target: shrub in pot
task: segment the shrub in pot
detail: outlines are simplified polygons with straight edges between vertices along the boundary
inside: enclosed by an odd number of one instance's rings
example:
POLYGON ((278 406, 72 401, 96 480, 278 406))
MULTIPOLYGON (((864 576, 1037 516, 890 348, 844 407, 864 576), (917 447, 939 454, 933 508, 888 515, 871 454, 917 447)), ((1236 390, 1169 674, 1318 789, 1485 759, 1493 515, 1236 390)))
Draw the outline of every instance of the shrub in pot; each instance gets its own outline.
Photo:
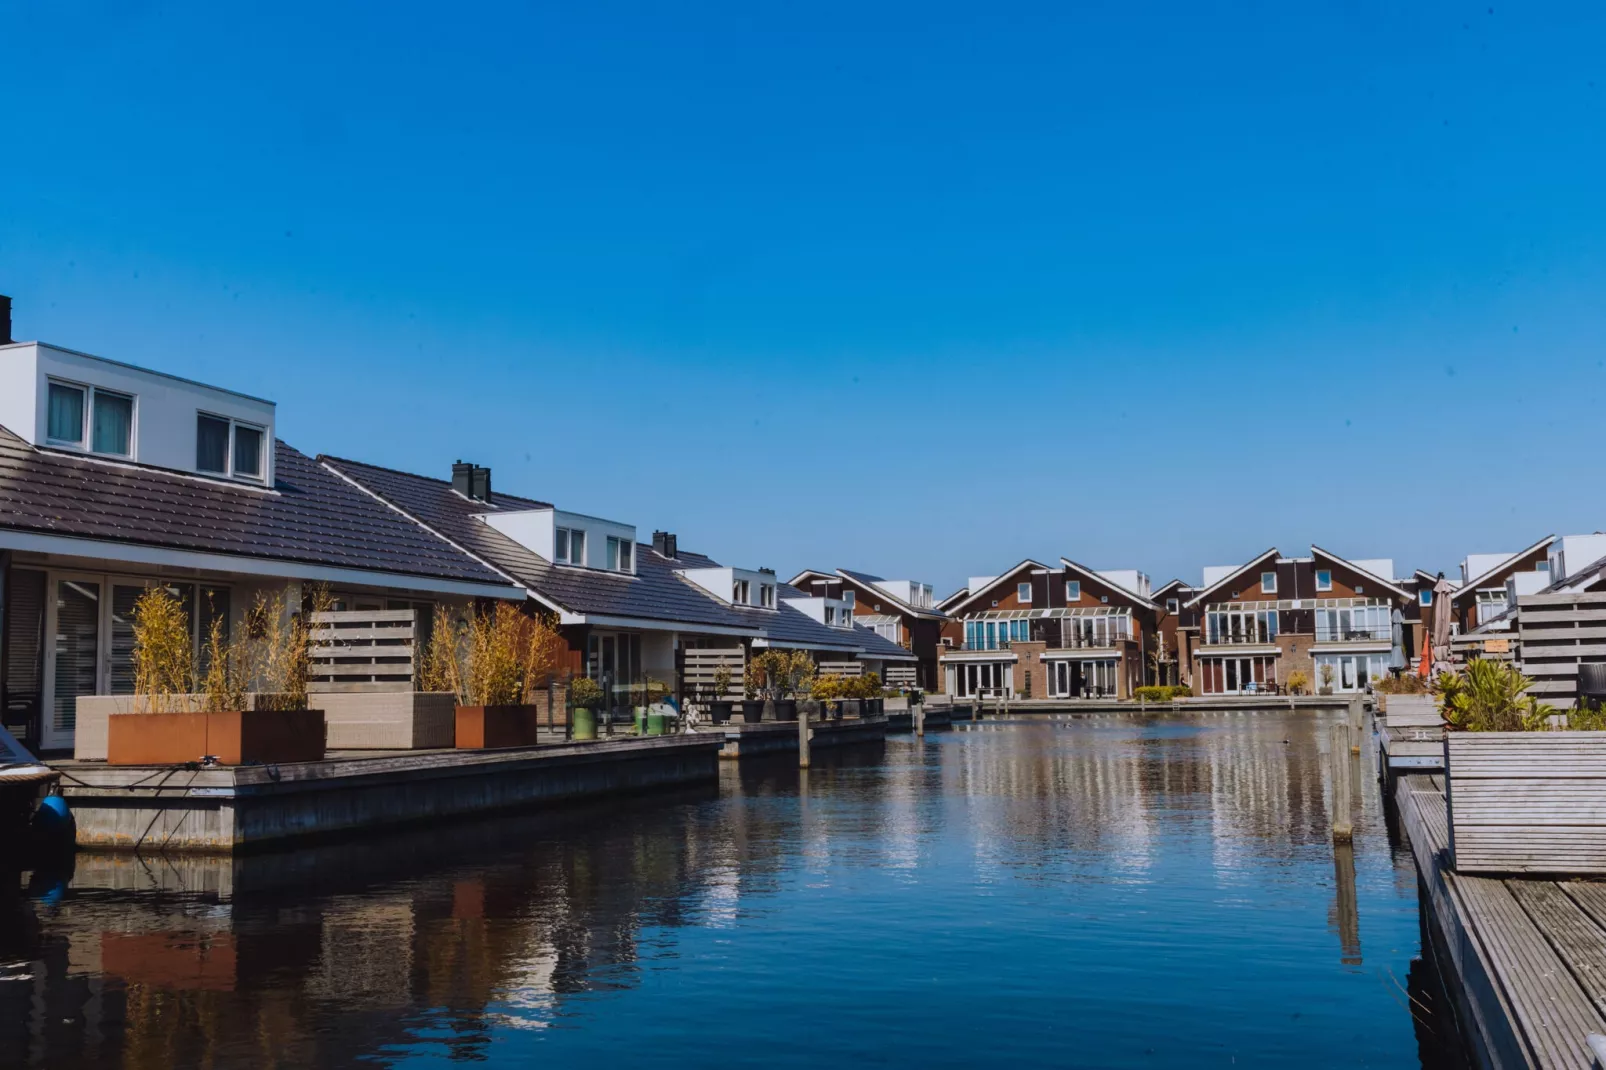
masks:
POLYGON ((540 711, 533 701, 536 693, 545 689, 556 666, 563 642, 549 616, 527 613, 511 603, 501 602, 488 612, 472 611, 465 617, 455 618, 447 607, 439 607, 421 682, 430 690, 451 690, 457 697, 455 741, 458 748, 473 749, 536 745, 540 711))
POLYGON ((596 711, 600 707, 603 696, 602 688, 597 682, 587 677, 578 677, 570 684, 570 693, 574 708, 572 730, 572 739, 584 741, 595 740, 597 735, 596 711))
POLYGON ((815 667, 812 659, 805 650, 784 651, 771 648, 754 655, 747 662, 745 680, 752 696, 760 700, 760 716, 767 720, 796 720, 795 696, 800 691, 808 691, 808 682, 815 676, 815 667))

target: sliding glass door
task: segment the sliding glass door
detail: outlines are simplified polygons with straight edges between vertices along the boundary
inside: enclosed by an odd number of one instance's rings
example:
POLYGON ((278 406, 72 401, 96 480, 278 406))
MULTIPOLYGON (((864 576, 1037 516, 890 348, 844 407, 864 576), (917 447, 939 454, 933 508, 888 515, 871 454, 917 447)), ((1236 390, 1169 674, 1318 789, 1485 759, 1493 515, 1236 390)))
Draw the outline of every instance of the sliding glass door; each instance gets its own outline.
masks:
POLYGON ((79 696, 99 694, 103 686, 102 639, 102 582, 98 577, 62 576, 53 576, 51 601, 47 608, 47 633, 50 637, 46 652, 46 677, 51 689, 41 741, 44 750, 71 748, 76 721, 76 704, 79 696))

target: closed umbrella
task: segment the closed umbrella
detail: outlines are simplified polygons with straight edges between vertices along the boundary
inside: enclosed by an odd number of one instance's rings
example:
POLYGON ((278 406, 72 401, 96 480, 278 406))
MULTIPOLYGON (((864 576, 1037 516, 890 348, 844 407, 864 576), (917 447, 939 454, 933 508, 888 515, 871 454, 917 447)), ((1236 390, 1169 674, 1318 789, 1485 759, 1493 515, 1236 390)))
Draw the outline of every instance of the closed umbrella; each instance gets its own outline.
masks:
POLYGON ((1395 605, 1391 615, 1391 649, 1388 670, 1397 673, 1409 667, 1404 648, 1404 621, 1401 609, 1395 605))
POLYGON ((1435 672, 1448 671, 1450 667, 1450 641, 1452 608, 1450 602, 1454 590, 1441 571, 1433 588, 1434 594, 1432 640, 1432 650, 1435 672))

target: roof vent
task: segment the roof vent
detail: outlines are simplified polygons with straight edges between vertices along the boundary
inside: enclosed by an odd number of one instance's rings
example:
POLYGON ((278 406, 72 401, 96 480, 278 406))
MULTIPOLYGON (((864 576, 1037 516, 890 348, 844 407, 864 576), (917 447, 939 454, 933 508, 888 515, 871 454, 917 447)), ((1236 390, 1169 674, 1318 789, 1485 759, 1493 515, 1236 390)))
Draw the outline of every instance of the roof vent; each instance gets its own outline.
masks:
POLYGON ((652 544, 655 552, 666 558, 673 559, 678 556, 677 535, 663 531, 654 531, 652 544))
POLYGON ((474 466, 471 472, 469 497, 479 501, 489 503, 491 499, 491 470, 487 467, 474 466))

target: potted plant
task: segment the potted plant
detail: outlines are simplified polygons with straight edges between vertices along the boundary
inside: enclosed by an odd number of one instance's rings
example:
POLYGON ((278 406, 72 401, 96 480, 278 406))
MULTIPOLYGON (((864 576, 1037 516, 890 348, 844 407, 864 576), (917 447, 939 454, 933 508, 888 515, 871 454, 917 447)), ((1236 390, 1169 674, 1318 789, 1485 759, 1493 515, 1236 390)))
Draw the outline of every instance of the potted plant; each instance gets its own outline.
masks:
POLYGON ((812 681, 810 690, 811 698, 822 705, 823 709, 834 719, 839 719, 841 715, 841 699, 846 695, 846 685, 843 677, 837 674, 826 674, 815 677, 812 681))
POLYGON ((308 615, 324 606, 328 595, 319 588, 296 609, 287 593, 270 598, 259 594, 232 635, 226 637, 222 618, 214 619, 203 648, 203 668, 194 663, 189 617, 180 601, 164 587, 151 586, 137 600, 132 613, 135 679, 134 712, 107 718, 107 759, 110 764, 172 765, 209 759, 226 766, 253 763, 276 764, 322 760, 327 743, 322 711, 308 709, 307 682, 311 643, 308 615))
POLYGON ((1332 685, 1335 674, 1334 669, 1331 663, 1325 663, 1320 666, 1319 675, 1323 684, 1318 690, 1319 695, 1330 695, 1334 694, 1332 685))
POLYGON ((501 602, 488 612, 473 611, 459 621, 441 613, 433 635, 429 662, 456 696, 455 743, 459 750, 535 746, 539 727, 539 707, 534 703, 535 691, 543 689, 556 664, 562 641, 550 620, 543 615, 529 615, 511 603, 501 602))
POLYGON ((730 721, 734 703, 730 700, 732 673, 728 666, 720 665, 713 674, 713 690, 709 705, 711 722, 715 724, 724 724, 730 721))
POLYGON ((1293 670, 1287 677, 1287 685, 1291 694, 1296 695, 1303 695, 1309 686, 1309 676, 1302 670, 1293 670))
POLYGON ((884 713, 884 698, 882 685, 878 673, 870 672, 859 677, 859 692, 862 702, 862 707, 865 715, 880 715, 884 713))
POLYGON ((570 696, 573 706, 571 739, 588 742, 597 738, 597 712, 603 698, 602 688, 596 681, 586 677, 576 677, 570 684, 570 696))
POLYGON ((761 715, 764 720, 797 720, 796 695, 814 675, 814 663, 806 651, 799 650, 785 651, 771 648, 753 656, 748 662, 746 679, 756 695, 762 699, 761 715))

